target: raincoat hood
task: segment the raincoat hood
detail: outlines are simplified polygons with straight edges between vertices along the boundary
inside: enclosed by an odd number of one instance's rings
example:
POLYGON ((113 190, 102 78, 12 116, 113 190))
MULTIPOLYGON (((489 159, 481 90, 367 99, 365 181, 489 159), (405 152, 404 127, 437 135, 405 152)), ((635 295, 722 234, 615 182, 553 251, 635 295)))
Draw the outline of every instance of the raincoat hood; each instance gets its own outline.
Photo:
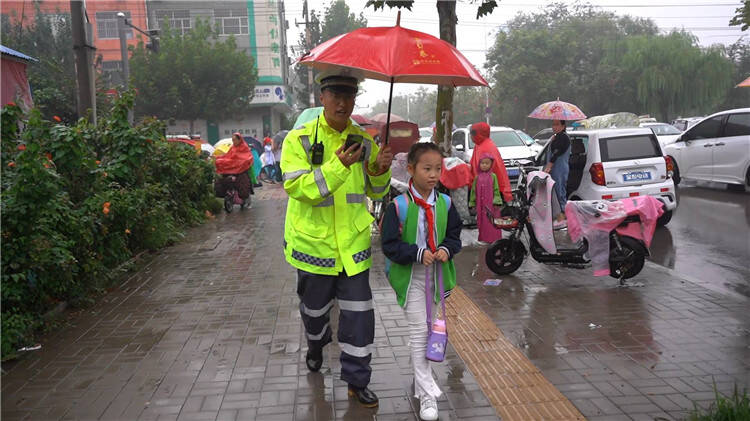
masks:
POLYGON ((487 159, 493 161, 493 164, 491 164, 490 168, 488 171, 488 172, 492 172, 492 168, 493 168, 495 157, 491 154, 487 152, 482 152, 479 158, 479 160, 480 164, 482 160, 487 159))
POLYGON ((487 123, 483 122, 472 124, 471 129, 475 133, 472 137, 472 139, 476 145, 482 144, 485 140, 489 139, 490 131, 490 127, 487 123))

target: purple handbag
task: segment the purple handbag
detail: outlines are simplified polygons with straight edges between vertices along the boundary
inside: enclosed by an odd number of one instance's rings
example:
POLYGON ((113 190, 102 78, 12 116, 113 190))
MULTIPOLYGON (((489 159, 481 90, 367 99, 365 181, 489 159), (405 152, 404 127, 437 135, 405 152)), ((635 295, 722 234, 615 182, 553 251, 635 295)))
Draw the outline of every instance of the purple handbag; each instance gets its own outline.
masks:
POLYGON ((426 358, 431 361, 440 362, 444 360, 448 340, 447 334, 444 293, 445 294, 442 272, 442 267, 437 264, 432 264, 432 272, 438 274, 440 290, 440 300, 442 308, 442 319, 436 318, 433 324, 431 310, 433 298, 432 289, 432 278, 430 275, 430 269, 426 267, 425 286, 426 306, 427 318, 428 336, 427 341, 426 358))

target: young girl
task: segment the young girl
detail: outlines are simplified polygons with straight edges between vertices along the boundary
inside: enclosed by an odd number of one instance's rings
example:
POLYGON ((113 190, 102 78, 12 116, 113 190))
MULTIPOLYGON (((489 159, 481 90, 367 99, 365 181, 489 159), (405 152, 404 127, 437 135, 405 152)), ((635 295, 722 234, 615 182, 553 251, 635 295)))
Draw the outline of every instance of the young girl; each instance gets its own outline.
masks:
MULTIPOLYGON (((435 143, 416 143, 410 149, 407 159, 407 170, 411 178, 408 191, 389 204, 385 214, 381 234, 383 253, 391 261, 388 278, 397 295, 397 301, 404 309, 410 332, 410 342, 414 379, 415 397, 420 399, 420 417, 424 420, 438 420, 437 399, 442 393, 432 375, 430 363, 426 358, 427 328, 425 285, 428 269, 431 274, 434 267, 442 272, 446 292, 456 285, 455 267, 451 258, 461 250, 460 232, 462 224, 459 215, 448 196, 437 192, 435 188, 440 177, 443 156, 435 143)), ((440 311, 439 283, 437 277, 430 275, 433 305, 433 320, 440 311)))
POLYGON ((490 209, 494 218, 500 217, 500 211, 499 207, 503 203, 499 188, 497 176, 492 172, 493 162, 493 157, 489 154, 485 153, 480 157, 479 170, 473 184, 470 196, 469 207, 476 207, 477 225, 479 234, 478 241, 490 243, 502 238, 502 231, 496 228, 489 219, 486 212, 486 208, 490 209))
POLYGON ((271 183, 275 183, 276 160, 273 149, 273 140, 268 136, 264 138, 264 152, 262 156, 263 164, 263 170, 265 173, 267 180, 271 183))

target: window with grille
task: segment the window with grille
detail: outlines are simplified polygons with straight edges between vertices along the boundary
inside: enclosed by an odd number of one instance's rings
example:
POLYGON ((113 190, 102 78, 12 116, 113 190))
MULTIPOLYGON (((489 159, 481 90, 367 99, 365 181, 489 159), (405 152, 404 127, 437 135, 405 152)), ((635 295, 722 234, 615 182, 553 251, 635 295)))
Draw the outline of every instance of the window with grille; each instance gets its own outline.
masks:
POLYGON ((247 9, 239 9, 235 10, 229 9, 218 9, 214 11, 215 23, 216 23, 219 35, 231 35, 248 34, 248 24, 247 9))
POLYGON ((155 15, 157 20, 156 27, 160 29, 165 19, 167 19, 171 28, 183 35, 191 30, 190 10, 158 10, 155 15))
MULTIPOLYGON (((118 27, 117 28, 118 21, 117 12, 96 12, 96 19, 97 33, 99 38, 119 38, 118 27)), ((126 39, 133 39, 133 31, 130 27, 126 27, 126 39)), ((131 18, 130 12, 123 12, 128 20, 131 18)))

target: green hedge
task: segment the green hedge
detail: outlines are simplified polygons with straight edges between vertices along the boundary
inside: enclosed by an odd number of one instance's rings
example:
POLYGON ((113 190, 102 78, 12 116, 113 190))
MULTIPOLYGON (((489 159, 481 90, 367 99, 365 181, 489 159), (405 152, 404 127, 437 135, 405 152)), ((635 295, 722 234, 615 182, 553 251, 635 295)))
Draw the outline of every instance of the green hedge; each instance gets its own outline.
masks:
POLYGON ((169 143, 162 137, 163 124, 156 119, 147 119, 135 127, 128 123, 127 114, 133 103, 133 92, 120 94, 108 115, 100 117, 98 128, 81 119, 74 127, 43 119, 37 109, 25 114, 14 104, 3 106, 0 144, 2 161, 1 204, 2 359, 12 357, 18 347, 32 340, 34 332, 43 326, 42 315, 63 301, 75 306, 87 302, 94 293, 105 288, 114 278, 112 270, 140 251, 158 249, 180 238, 183 227, 201 222, 208 213, 217 211, 220 205, 212 195, 213 166, 184 144, 169 143))

